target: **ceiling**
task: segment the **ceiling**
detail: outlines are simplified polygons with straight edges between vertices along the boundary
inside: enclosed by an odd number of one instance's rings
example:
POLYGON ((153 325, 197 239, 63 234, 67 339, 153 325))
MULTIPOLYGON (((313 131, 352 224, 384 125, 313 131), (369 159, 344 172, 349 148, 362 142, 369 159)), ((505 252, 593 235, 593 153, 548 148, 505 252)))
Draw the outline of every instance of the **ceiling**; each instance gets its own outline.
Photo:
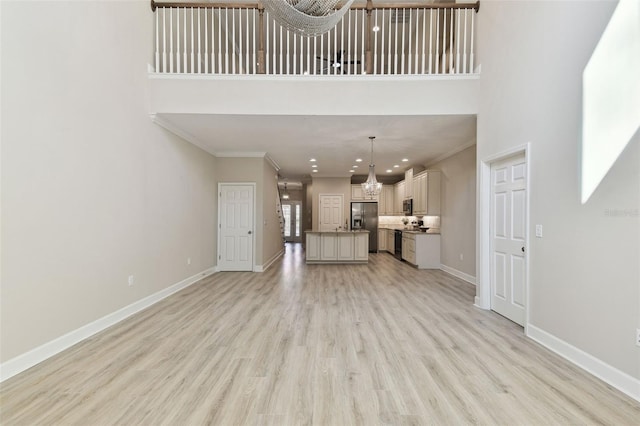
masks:
POLYGON ((367 174, 371 155, 369 136, 376 136, 374 143, 374 162, 378 179, 388 176, 399 178, 412 165, 425 165, 439 158, 459 151, 475 143, 476 129, 476 115, 402 116, 319 116, 171 114, 157 114, 164 123, 178 130, 192 142, 211 153, 220 156, 256 156, 266 153, 280 168, 279 175, 290 180, 307 180, 311 177, 341 177, 367 174), (313 173, 312 165, 316 165, 318 172, 313 173), (360 157, 363 162, 355 162, 360 157), (402 162, 403 157, 409 160, 402 162))

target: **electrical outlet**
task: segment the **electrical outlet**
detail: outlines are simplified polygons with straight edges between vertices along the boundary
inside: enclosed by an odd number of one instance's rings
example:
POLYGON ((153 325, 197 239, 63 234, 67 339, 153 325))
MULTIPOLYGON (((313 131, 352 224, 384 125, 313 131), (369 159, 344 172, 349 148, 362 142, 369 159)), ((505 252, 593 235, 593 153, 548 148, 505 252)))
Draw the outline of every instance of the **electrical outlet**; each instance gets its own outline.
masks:
POLYGON ((636 331, 636 345, 639 346, 640 346, 640 329, 639 327, 636 331))
POLYGON ((131 286, 134 284, 134 275, 129 275, 128 280, 128 285, 131 286))
POLYGON ((189 258, 191 257, 187 258, 187 265, 191 265, 191 258, 189 258))

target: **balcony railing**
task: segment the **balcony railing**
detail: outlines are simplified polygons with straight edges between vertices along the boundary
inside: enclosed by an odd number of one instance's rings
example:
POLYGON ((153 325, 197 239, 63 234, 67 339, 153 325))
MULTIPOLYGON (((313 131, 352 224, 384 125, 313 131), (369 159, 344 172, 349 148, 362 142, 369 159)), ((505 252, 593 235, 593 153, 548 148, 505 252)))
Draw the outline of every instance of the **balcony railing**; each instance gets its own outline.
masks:
POLYGON ((474 72, 474 51, 475 15, 479 8, 479 2, 471 4, 453 3, 428 3, 377 4, 370 0, 361 5, 354 5, 334 28, 321 36, 305 37, 289 31, 278 24, 260 4, 198 3, 157 3, 152 0, 152 9, 155 14, 155 73, 237 75, 261 74, 276 75, 322 75, 326 76, 371 75, 395 75, 470 74, 474 72))

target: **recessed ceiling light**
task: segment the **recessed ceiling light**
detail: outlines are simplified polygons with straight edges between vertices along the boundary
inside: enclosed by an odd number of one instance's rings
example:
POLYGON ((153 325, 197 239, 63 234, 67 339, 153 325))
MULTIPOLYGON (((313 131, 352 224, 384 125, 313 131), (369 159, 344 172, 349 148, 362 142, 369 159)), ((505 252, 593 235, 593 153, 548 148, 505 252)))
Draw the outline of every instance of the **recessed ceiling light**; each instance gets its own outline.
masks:
POLYGON ((357 168, 360 166, 357 165, 353 165, 352 168, 357 168))
POLYGON ((318 166, 314 164, 315 165, 310 166, 313 168, 317 168, 318 166))
POLYGON ((312 172, 317 173, 318 171, 319 170, 316 169, 312 170, 312 172))
POLYGON ((308 161, 312 162, 316 162, 316 159, 314 158, 312 158, 308 161))
POLYGON ((356 171, 352 169, 348 171, 351 173, 354 173, 356 171))
POLYGON ((395 165, 392 167, 396 168, 399 168, 399 165, 395 165))
POLYGON ((409 160, 406 158, 404 158, 400 161, 404 162, 408 162, 409 160))
POLYGON ((392 169, 387 169, 386 171, 387 173, 391 173, 392 171, 392 169))
POLYGON ((358 162, 362 162, 363 160, 360 158, 358 158, 354 161, 358 162))

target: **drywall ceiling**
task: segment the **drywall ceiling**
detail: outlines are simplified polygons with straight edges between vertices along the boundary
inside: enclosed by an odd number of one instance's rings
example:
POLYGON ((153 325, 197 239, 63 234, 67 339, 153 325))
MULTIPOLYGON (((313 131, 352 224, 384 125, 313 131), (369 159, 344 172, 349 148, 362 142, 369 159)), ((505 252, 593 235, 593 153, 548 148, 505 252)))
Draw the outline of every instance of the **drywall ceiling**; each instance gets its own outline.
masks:
POLYGON ((476 115, 405 116, 303 116, 175 114, 157 114, 165 124, 169 124, 196 145, 217 156, 255 156, 265 152, 280 168, 279 175, 291 179, 307 179, 311 177, 334 177, 367 174, 371 155, 369 136, 376 136, 374 143, 374 162, 378 176, 401 176, 408 167, 415 165, 425 165, 437 159, 470 146, 475 142, 476 130, 476 115), (317 172, 312 172, 312 165, 316 165, 317 172), (363 162, 355 162, 359 157, 363 162), (402 162, 403 157, 409 161, 402 162))

